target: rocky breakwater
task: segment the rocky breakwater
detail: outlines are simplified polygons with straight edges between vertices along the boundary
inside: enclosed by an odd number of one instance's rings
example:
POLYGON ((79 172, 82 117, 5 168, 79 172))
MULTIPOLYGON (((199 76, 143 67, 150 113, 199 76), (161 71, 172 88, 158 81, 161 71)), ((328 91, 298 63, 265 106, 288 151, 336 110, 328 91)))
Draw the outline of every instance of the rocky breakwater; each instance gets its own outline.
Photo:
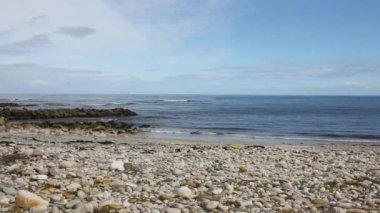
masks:
POLYGON ((23 120, 44 119, 48 119, 71 118, 93 118, 110 117, 129 116, 133 116, 138 114, 128 109, 121 108, 107 109, 87 109, 83 108, 67 109, 30 109, 24 108, 20 109, 16 108, 0 108, 0 117, 3 117, 9 120, 23 120))
POLYGON ((378 213, 380 208, 380 147, 368 145, 329 145, 294 147, 296 146, 265 146, 186 144, 139 144, 130 143, 101 145, 97 144, 44 144, 19 144, 15 143, 0 147, 0 212, 21 212, 27 210, 31 212, 128 212, 174 213, 201 212, 267 212, 294 213, 298 212, 361 213, 378 213))
POLYGON ((101 121, 100 118, 107 117, 123 116, 124 117, 137 115, 136 113, 129 110, 120 108, 112 109, 39 109, 35 110, 23 108, 24 109, 16 109, 4 108, 0 110, 0 131, 9 131, 13 132, 28 131, 26 132, 35 131, 33 132, 44 130, 50 133, 57 134, 71 134, 74 132, 87 135, 95 132, 100 133, 107 133, 115 135, 124 134, 128 134, 136 132, 137 128, 130 124, 122 122, 113 121, 101 121))
POLYGON ((6 103, 2 102, 4 103, 0 103, 0 107, 2 108, 9 107, 33 107, 38 105, 32 104, 21 104, 10 102, 6 103))

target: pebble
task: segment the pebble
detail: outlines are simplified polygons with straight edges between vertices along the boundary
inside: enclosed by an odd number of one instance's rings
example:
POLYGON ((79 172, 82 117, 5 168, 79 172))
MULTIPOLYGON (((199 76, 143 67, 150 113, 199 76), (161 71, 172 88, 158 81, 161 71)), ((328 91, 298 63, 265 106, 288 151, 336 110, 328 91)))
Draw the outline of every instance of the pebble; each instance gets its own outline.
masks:
POLYGON ((221 204, 219 203, 217 208, 223 211, 228 211, 229 207, 221 204))
POLYGON ((349 209, 348 211, 351 213, 369 213, 365 210, 361 209, 349 209))
POLYGON ((368 180, 364 180, 366 181, 361 182, 361 186, 362 185, 365 187, 369 187, 372 183, 372 182, 368 180))
POLYGON ((81 203, 76 204, 76 206, 74 210, 71 212, 76 213, 90 213, 94 212, 94 208, 92 204, 90 203, 86 203, 86 204, 79 202, 81 203))
POLYGON ((187 188, 189 187, 184 186, 182 187, 181 187, 177 190, 177 194, 181 197, 188 199, 191 199, 193 196, 191 189, 187 188))
POLYGON ((5 194, 12 195, 16 195, 17 192, 15 188, 11 187, 3 187, 2 190, 5 194))
POLYGON ((61 213, 61 212, 57 206, 54 206, 52 210, 52 213, 61 213))
POLYGON ((67 169, 72 168, 76 165, 76 163, 72 161, 64 161, 60 163, 60 167, 63 168, 67 169))
POLYGON ((168 213, 181 213, 181 209, 175 208, 167 208, 165 212, 168 213))
POLYGON ((58 169, 54 167, 50 167, 49 169, 48 167, 48 174, 49 176, 53 176, 54 177, 58 175, 59 173, 58 169))
POLYGON ((234 149, 242 149, 243 147, 243 145, 242 144, 234 143, 235 144, 230 144, 230 147, 234 149))
POLYGON ((72 209, 76 206, 81 203, 81 201, 76 199, 76 200, 69 201, 66 205, 66 208, 71 209, 72 209))
POLYGON ((10 203, 10 198, 3 196, 5 197, 0 197, 0 204, 5 204, 6 205, 10 203))
POLYGON ((62 197, 60 195, 56 194, 52 194, 51 196, 50 194, 50 199, 53 201, 58 202, 56 201, 61 201, 62 197))
POLYGON ((252 206, 253 205, 252 201, 248 201, 247 200, 243 201, 240 201, 240 206, 245 207, 252 206))
POLYGON ((111 163, 111 169, 119 171, 123 171, 125 170, 124 166, 124 162, 122 161, 115 161, 111 163))
POLYGON ((346 213, 346 210, 343 209, 339 207, 330 207, 329 212, 330 213, 346 213))
POLYGON ((212 192, 213 194, 218 195, 222 194, 223 190, 224 189, 214 189, 212 192))
POLYGON ((29 211, 29 213, 46 213, 47 211, 47 206, 45 205, 40 205, 32 207, 29 211))
POLYGON ((67 190, 71 192, 75 192, 82 187, 79 183, 73 183, 69 184, 67 187, 66 185, 67 190))
POLYGON ((350 203, 344 202, 346 203, 340 202, 338 205, 343 208, 351 208, 352 206, 352 204, 350 203))
POLYGON ((380 178, 380 169, 376 170, 375 170, 370 173, 370 174, 374 177, 380 178))
POLYGON ((247 166, 240 166, 239 168, 239 172, 242 173, 249 171, 248 170, 247 166))
POLYGON ((32 180, 47 180, 48 178, 48 176, 46 175, 32 175, 30 176, 32 180))
POLYGON ((208 201, 205 206, 206 209, 208 210, 212 210, 217 208, 219 204, 219 202, 215 201, 208 201))
POLYGON ((33 193, 25 190, 21 190, 16 193, 16 204, 21 207, 28 209, 29 209, 35 206, 43 205, 48 206, 49 204, 49 202, 45 200, 33 193))
POLYGON ((80 199, 82 199, 82 200, 86 198, 86 193, 81 190, 80 189, 77 193, 77 197, 80 199))
POLYGON ((130 204, 128 199, 126 199, 125 201, 124 199, 123 206, 127 208, 131 206, 131 204, 130 204))
POLYGON ((311 202, 313 204, 315 205, 313 206, 319 207, 328 205, 329 202, 323 199, 315 198, 316 199, 312 199, 311 202))
POLYGON ((179 169, 175 169, 173 173, 178 176, 183 174, 183 171, 179 169))
POLYGON ((44 153, 42 150, 38 149, 34 149, 32 153, 33 158, 34 157, 38 157, 43 155, 44 153))

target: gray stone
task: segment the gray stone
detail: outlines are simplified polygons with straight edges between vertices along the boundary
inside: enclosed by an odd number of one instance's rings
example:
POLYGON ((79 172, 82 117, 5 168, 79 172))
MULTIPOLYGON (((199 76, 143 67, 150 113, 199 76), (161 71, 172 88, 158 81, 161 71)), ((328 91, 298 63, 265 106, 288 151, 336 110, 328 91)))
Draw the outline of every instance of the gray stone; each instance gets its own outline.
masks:
POLYGON ((17 192, 15 188, 11 187, 3 187, 2 190, 5 194, 12 195, 16 195, 17 192))
POLYGON ((339 207, 330 207, 329 212, 330 213, 344 213, 347 212, 343 209, 339 207))
POLYGON ((219 203, 220 202, 214 201, 208 201, 205 206, 206 209, 208 210, 212 210, 217 208, 219 203))
POLYGON ((29 211, 29 213, 46 213, 47 211, 47 206, 45 205, 40 205, 32 207, 29 211))
POLYGON ((81 203, 81 201, 77 199, 75 200, 70 201, 66 204, 66 208, 71 209, 72 209, 77 206, 77 205, 81 203))
POLYGON ((54 177, 58 175, 59 173, 58 169, 54 167, 52 167, 48 169, 48 175, 54 177))
POLYGON ((168 213, 181 213, 181 209, 175 208, 167 208, 165 212, 168 213))
POLYGON ((71 161, 64 161, 60 163, 60 167, 63 168, 67 169, 68 168, 72 168, 77 164, 75 162, 71 161))

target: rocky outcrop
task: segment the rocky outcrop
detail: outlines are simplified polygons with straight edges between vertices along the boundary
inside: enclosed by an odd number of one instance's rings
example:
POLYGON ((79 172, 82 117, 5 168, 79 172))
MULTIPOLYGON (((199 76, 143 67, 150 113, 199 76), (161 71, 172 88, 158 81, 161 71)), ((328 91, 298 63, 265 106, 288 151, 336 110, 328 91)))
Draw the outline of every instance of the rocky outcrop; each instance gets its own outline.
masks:
POLYGON ((21 104, 15 103, 9 102, 11 103, 0 103, 0 107, 29 107, 36 106, 38 105, 32 104, 21 104))
POLYGON ((7 118, 9 120, 22 120, 43 119, 47 119, 70 118, 95 118, 102 117, 125 116, 133 116, 138 114, 130 110, 121 108, 109 109, 86 109, 82 108, 68 109, 37 109, 35 110, 23 108, 24 109, 12 108, 2 108, 0 111, 0 116, 7 118))
POLYGON ((21 124, 17 125, 20 127, 24 128, 24 129, 32 127, 36 127, 46 129, 57 129, 65 131, 78 130, 90 131, 105 132, 117 132, 118 134, 129 133, 133 133, 135 128, 132 124, 121 122, 112 121, 106 122, 99 121, 93 122, 78 121, 74 122, 54 122, 46 121, 44 122, 25 122, 21 124))

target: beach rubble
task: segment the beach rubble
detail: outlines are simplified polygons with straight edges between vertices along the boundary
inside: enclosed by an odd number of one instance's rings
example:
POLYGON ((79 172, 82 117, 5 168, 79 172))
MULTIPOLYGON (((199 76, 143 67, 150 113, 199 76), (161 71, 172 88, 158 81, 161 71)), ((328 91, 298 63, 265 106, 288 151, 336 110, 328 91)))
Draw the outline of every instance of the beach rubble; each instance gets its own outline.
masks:
MULTIPOLYGON (((4 132, 0 133, 0 139, 9 141, 0 145, 0 212, 24 211, 35 212, 203 212, 366 212, 374 213, 380 210, 380 147, 375 144, 334 144, 312 145, 276 145, 260 146, 239 144, 173 143, 134 141, 130 138, 120 137, 113 142, 103 143, 93 136, 82 140, 60 137, 49 134, 43 136, 39 133, 31 136, 20 130, 18 134, 4 132), (73 144, 66 141, 78 141, 73 144)), ((107 140, 114 139, 107 136, 107 140)))

